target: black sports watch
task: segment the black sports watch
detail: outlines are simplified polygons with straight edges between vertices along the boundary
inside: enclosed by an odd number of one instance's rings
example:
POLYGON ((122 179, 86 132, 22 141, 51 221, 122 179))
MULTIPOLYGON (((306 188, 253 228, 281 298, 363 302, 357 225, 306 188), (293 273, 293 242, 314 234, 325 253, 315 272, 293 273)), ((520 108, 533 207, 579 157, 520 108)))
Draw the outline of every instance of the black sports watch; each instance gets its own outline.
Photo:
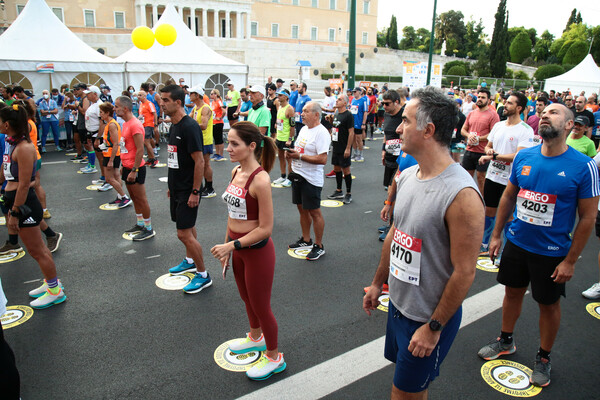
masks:
POLYGON ((243 248, 240 241, 238 240, 234 240, 234 246, 235 250, 239 250, 243 248))
POLYGON ((494 151, 493 156, 493 160, 496 160, 497 159, 498 153, 495 153, 494 151))
POLYGON ((196 189, 193 189, 192 192, 193 195, 198 195, 200 194, 200 190, 196 189))
POLYGON ((438 321, 434 319, 430 319, 428 322, 429 328, 433 331, 435 332, 440 331, 443 329, 443 325, 438 321))

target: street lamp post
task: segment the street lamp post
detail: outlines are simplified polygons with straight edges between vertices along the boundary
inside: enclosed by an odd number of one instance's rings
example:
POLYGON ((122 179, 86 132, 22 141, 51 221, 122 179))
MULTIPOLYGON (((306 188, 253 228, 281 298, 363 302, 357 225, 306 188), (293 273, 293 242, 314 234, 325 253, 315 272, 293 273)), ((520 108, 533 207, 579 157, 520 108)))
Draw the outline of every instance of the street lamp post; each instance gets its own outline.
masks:
POLYGON ((349 26, 350 30, 349 45, 348 68, 348 88, 353 88, 355 85, 355 68, 356 46, 356 0, 350 0, 351 5, 350 12, 350 22, 349 26))
POLYGON ((437 0, 434 0, 433 16, 432 21, 432 27, 430 37, 429 55, 428 59, 427 78, 426 84, 430 86, 431 72, 432 64, 432 60, 434 44, 434 36, 435 24, 436 14, 437 0))

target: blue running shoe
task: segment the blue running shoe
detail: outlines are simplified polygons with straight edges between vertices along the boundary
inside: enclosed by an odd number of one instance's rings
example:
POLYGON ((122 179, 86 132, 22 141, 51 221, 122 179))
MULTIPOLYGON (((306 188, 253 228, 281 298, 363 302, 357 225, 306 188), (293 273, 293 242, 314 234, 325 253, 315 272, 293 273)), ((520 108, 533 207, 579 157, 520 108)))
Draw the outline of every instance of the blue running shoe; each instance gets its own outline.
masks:
POLYGON ((197 272, 194 277, 189 284, 184 287, 183 290, 185 293, 192 294, 197 293, 208 287, 212 286, 212 281, 208 273, 206 278, 202 278, 202 276, 197 272))
POLYGON ((190 264, 186 260, 185 258, 181 263, 176 266, 169 269, 169 273, 172 275, 180 275, 185 273, 186 272, 194 272, 196 271, 196 267, 194 263, 190 264))

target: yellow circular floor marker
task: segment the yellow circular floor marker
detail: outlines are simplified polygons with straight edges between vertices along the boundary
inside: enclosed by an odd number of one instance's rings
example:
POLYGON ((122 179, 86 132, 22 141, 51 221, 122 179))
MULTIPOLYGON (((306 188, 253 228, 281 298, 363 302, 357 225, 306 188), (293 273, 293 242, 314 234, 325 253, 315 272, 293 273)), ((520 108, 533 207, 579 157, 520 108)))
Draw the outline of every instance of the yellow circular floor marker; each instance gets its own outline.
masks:
POLYGON ((88 185, 86 188, 87 190, 94 191, 98 191, 99 188, 103 186, 104 185, 93 184, 92 185, 88 185))
POLYGON ((181 290, 191 281, 195 274, 192 273, 187 272, 180 275, 176 275, 166 274, 159 277, 156 281, 156 286, 162 289, 167 290, 181 290))
POLYGON ((311 250, 313 248, 301 248, 299 249, 288 249, 288 255, 294 258, 299 259, 306 259, 306 257, 311 250))
POLYGON ((477 263, 476 264, 476 268, 483 271, 490 272, 498 272, 499 268, 494 265, 494 264, 489 257, 478 257, 477 263))
POLYGON ((154 167, 155 168, 160 168, 165 167, 168 165, 165 163, 159 163, 161 162, 157 163, 154 167))
POLYGON ((15 261, 21 258, 25 255, 25 251, 21 250, 23 251, 17 252, 12 252, 5 254, 0 255, 0 263, 6 263, 10 262, 15 261))
POLYGON ((3 215, 1 218, 0 216, 0 225, 6 225, 6 219, 3 215))
POLYGON ((28 306, 18 305, 16 306, 9 306, 4 314, 0 317, 0 321, 3 329, 9 329, 24 323, 32 317, 34 310, 28 306))
POLYGON ((487 384, 496 390, 504 394, 515 397, 531 397, 535 396, 541 392, 542 388, 532 385, 529 380, 532 373, 532 370, 521 364, 507 360, 493 360, 484 363, 481 369, 481 375, 487 384))
POLYGON ((386 312, 388 312, 389 306, 389 294, 382 294, 378 299, 380 304, 378 305, 377 309, 386 312))
POLYGON ((137 232, 128 233, 124 233, 122 234, 122 238, 128 240, 132 241, 134 236, 138 234, 141 231, 137 231, 137 232))
POLYGON ((253 351, 242 354, 235 354, 229 350, 229 345, 238 339, 233 339, 222 344, 214 351, 214 359, 218 366, 226 370, 236 372, 244 372, 248 370, 259 361, 262 356, 263 352, 257 351, 253 351))
POLYGON ((600 319, 600 302, 593 302, 595 303, 591 303, 587 304, 586 309, 587 310, 589 314, 598 319, 600 319))
POLYGON ((334 208, 343 206, 343 202, 342 201, 334 200, 322 200, 320 204, 323 208, 324 207, 334 208))
POLYGON ((119 210, 118 206, 113 204, 106 203, 99 206, 99 209, 107 211, 112 211, 119 210))

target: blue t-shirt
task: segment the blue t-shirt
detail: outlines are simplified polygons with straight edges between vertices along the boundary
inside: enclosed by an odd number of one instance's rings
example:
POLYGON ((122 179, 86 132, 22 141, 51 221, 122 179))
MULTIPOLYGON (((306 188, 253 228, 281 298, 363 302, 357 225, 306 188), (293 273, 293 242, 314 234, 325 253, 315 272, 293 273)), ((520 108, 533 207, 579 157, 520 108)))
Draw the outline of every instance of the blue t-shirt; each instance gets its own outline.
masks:
POLYGON ((418 162, 410 155, 402 151, 401 151, 396 161, 398 165, 398 169, 400 172, 414 165, 418 164, 418 162))
MULTIPOLYGON (((251 109, 252 107, 252 102, 249 100, 245 102, 241 102, 240 111, 241 112, 245 112, 251 109)), ((247 121, 247 117, 244 117, 244 121, 247 121)))
POLYGON ((354 129, 362 129, 363 119, 364 114, 367 110, 367 103, 364 99, 367 97, 365 95, 359 99, 353 98, 351 102, 350 110, 354 117, 354 129))
MULTIPOLYGON (((43 99, 39 102, 38 108, 40 111, 43 110, 47 111, 58 110, 58 106, 56 102, 56 101, 51 98, 47 100, 43 99)), ((58 114, 47 114, 41 116, 41 121, 44 122, 57 122, 58 120, 58 114)))
POLYGON ((530 116, 534 115, 536 112, 536 100, 528 100, 527 106, 531 107, 530 108, 530 110, 527 116, 529 117, 530 116))
POLYGON ((307 95, 306 94, 302 96, 298 96, 295 107, 296 117, 296 122, 302 123, 302 119, 301 115, 303 108, 307 102, 311 101, 311 98, 307 95))
POLYGON ((600 111, 597 111, 593 113, 594 117, 594 125, 592 129, 592 134, 593 136, 600 135, 597 130, 600 125, 600 111))
POLYGON ((299 96, 297 89, 296 91, 292 91, 290 94, 289 100, 289 104, 295 109, 297 98, 298 100, 298 94, 299 96))
POLYGON ((519 190, 513 220, 508 230, 508 239, 519 247, 536 254, 555 257, 561 257, 567 254, 571 245, 570 234, 573 228, 579 199, 590 198, 600 195, 599 172, 596 163, 587 156, 570 147, 563 154, 553 157, 547 157, 541 154, 542 145, 520 150, 514 160, 510 181, 514 185, 518 186, 519 190))
POLYGON ((160 108, 154 96, 156 95, 156 92, 153 94, 148 93, 147 95, 147 99, 153 103, 155 107, 157 114, 160 118, 160 108))
MULTIPOLYGON (((189 94, 186 94, 185 97, 185 104, 192 104, 191 99, 189 94)), ((193 109, 193 107, 190 107, 184 106, 186 114, 189 115, 193 109)))

